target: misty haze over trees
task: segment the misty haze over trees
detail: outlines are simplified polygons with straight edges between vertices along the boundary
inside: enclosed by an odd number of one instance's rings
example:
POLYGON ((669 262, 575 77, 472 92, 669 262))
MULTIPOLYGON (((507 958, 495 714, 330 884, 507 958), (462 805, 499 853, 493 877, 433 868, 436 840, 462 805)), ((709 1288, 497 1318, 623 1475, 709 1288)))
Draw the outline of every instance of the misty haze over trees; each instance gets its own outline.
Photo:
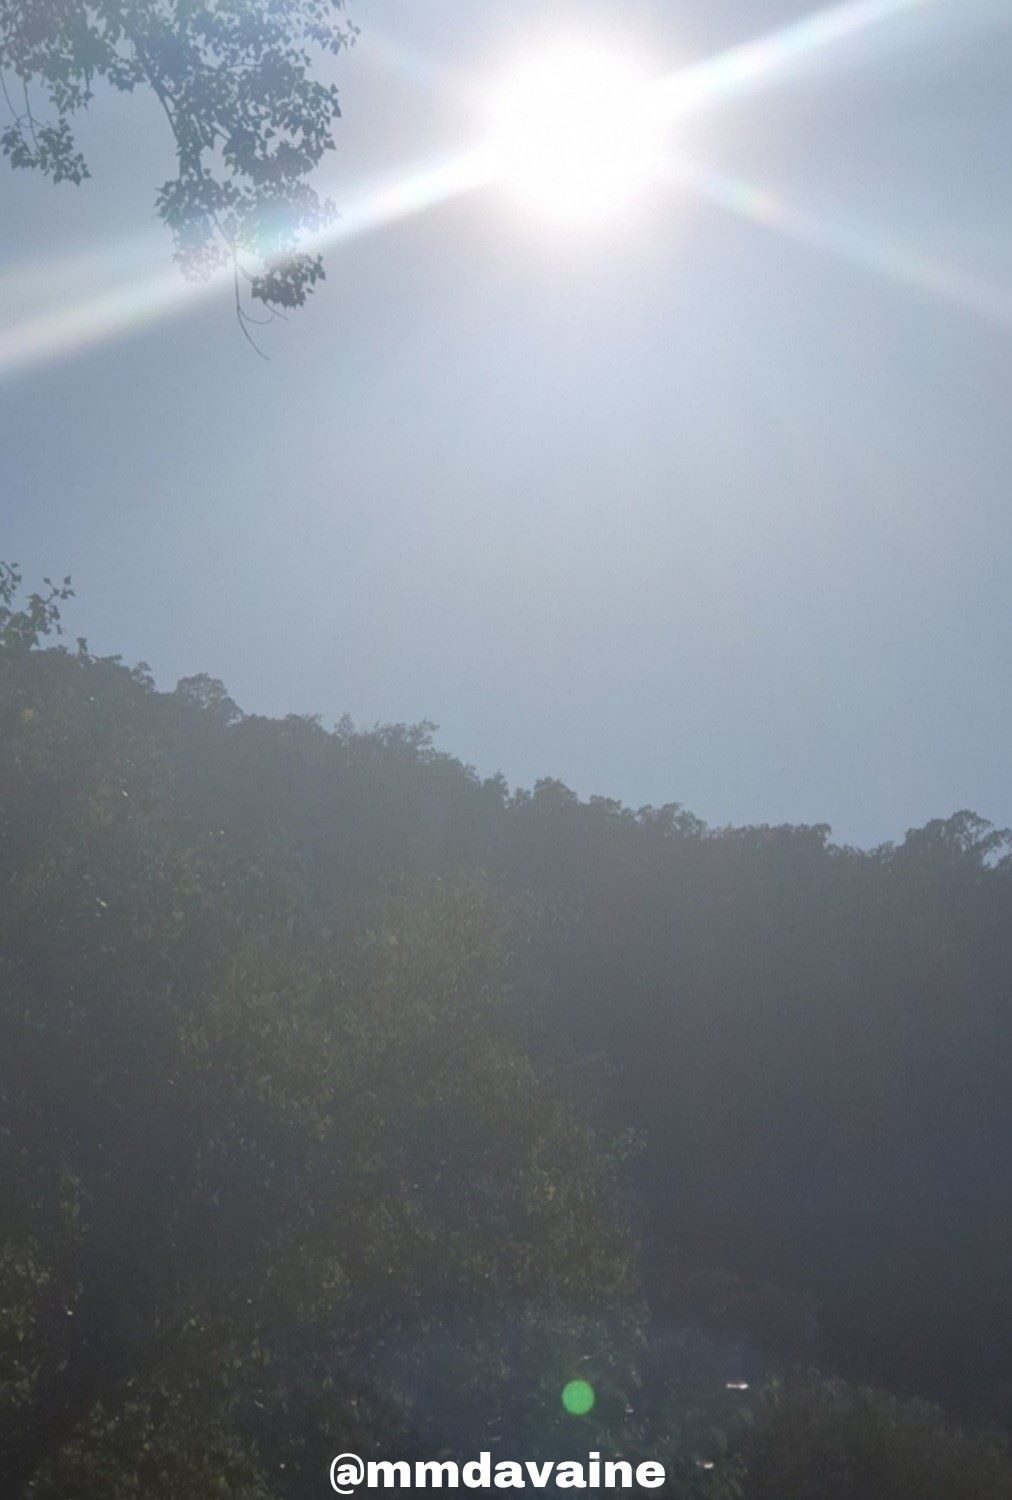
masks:
POLYGON ((70 581, 19 602, 17 572, 0 573, 0 1203, 0 1475, 5 1496, 299 1496, 323 1492, 330 1455, 554 1457, 600 1451, 666 1460, 670 1494, 767 1500, 995 1500, 1012 1495, 1007 1364, 1012 867, 1007 836, 965 811, 869 853, 833 845, 826 827, 710 829, 677 805, 634 811, 601 797, 583 803, 556 780, 514 792, 433 748, 428 726, 369 729, 244 715, 216 680, 198 675, 160 693, 148 672, 55 640, 70 581), (575 1375, 595 1386, 597 1406, 578 1420, 561 1409, 558 1391, 575 1375))

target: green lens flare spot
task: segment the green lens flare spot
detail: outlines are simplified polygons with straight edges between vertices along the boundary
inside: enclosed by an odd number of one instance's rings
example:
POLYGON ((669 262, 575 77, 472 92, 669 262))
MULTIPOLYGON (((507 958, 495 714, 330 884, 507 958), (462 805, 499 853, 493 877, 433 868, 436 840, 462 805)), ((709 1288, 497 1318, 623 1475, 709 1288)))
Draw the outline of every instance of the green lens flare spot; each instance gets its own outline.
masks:
POLYGON ((568 1382, 562 1391, 561 1398, 565 1410, 573 1416, 582 1416, 588 1414, 592 1409, 595 1403, 595 1393, 593 1387, 586 1381, 579 1379, 568 1382))

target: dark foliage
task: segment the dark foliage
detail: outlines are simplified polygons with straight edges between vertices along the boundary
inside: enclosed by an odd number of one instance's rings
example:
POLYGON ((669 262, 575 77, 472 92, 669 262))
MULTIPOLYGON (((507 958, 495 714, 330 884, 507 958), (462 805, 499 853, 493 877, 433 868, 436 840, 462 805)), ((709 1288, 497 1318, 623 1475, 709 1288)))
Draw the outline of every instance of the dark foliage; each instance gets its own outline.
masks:
POLYGON ((203 276, 231 257, 253 296, 273 306, 300 306, 324 272, 319 256, 299 249, 299 234, 320 228, 333 210, 311 187, 311 175, 333 144, 332 129, 340 114, 337 88, 320 75, 319 60, 346 48, 356 31, 343 17, 344 0, 123 0, 86 0, 8 0, 0 9, 0 80, 9 118, 0 135, 0 148, 14 167, 40 170, 55 182, 82 183, 90 171, 73 135, 72 118, 90 103, 97 81, 124 92, 150 88, 167 120, 177 158, 177 174, 158 189, 157 210, 174 236, 177 260, 189 275, 203 276))
POLYGON ((1007 1240, 1012 869, 1004 836, 965 813, 869 854, 832 846, 826 828, 709 830, 677 807, 633 812, 601 799, 583 803, 554 781, 517 794, 432 749, 428 728, 325 729, 312 720, 245 717, 217 681, 197 676, 158 694, 146 670, 46 646, 70 580, 16 605, 17 573, 0 570, 0 1467, 4 1495, 302 1496, 320 1489, 328 1456, 344 1447, 382 1457, 499 1450, 523 1458, 601 1449, 666 1459, 673 1494, 803 1500, 1012 1494, 1002 1445, 963 1435, 933 1408, 813 1376, 770 1376, 816 1365, 946 1402, 969 1420, 1001 1418, 1009 1290, 1007 1240), (589 1423, 563 1417, 557 1392, 573 1373, 591 1377, 600 1399, 589 1423))

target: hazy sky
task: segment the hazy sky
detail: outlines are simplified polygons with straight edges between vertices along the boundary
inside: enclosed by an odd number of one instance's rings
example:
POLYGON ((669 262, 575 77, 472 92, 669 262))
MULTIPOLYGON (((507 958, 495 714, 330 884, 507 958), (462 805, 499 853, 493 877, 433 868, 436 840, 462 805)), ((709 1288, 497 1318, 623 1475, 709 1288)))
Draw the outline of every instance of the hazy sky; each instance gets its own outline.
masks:
MULTIPOLYGON (((494 188, 468 195, 331 250, 326 284, 302 313, 265 331, 265 362, 242 341, 224 291, 114 337, 9 371, 0 383, 4 475, 0 555, 21 561, 27 576, 72 572, 79 595, 67 622, 97 650, 149 661, 160 686, 202 669, 221 677, 245 709, 439 723, 438 743, 479 768, 527 785, 543 774, 635 804, 678 800, 711 822, 830 822, 839 840, 871 844, 964 806, 1010 824, 1012 459, 1012 4, 1007 0, 930 0, 829 48, 681 126, 680 150, 773 196, 757 200, 762 223, 671 185, 616 222, 577 235, 555 232, 494 188)), ((474 140, 489 79, 551 34, 614 37, 661 74, 804 16, 798 0, 634 4, 356 0, 363 42, 338 68, 345 113, 330 173, 339 207, 366 201, 375 179, 437 161, 474 140)), ((99 94, 82 134, 95 177, 79 190, 0 169, 0 335, 15 322, 164 273, 171 245, 153 216, 154 189, 171 168, 161 119, 146 102, 99 94)))

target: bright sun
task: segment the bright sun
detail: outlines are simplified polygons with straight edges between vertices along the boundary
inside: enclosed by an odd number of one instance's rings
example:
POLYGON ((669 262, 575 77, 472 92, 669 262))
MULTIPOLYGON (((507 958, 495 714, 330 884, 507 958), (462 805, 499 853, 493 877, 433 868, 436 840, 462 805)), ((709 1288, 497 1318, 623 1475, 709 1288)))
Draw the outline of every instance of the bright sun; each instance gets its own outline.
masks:
POLYGON ((570 46, 546 53, 510 74, 493 99, 490 145, 497 173, 518 199, 556 222, 584 224, 616 214, 640 194, 657 170, 661 144, 661 124, 649 78, 633 64, 603 48, 570 46))

